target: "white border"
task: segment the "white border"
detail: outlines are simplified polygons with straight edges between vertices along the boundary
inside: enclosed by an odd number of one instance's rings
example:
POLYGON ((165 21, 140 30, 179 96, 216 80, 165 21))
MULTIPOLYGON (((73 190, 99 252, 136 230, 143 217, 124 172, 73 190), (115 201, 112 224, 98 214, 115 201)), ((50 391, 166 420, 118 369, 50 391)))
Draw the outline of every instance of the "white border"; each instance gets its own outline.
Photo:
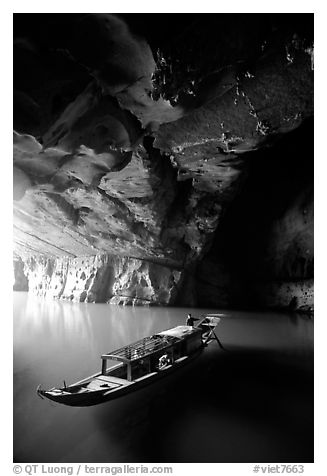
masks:
MULTIPOLYGON (((6 467, 3 474, 12 474, 12 399, 6 396, 12 381, 12 329, 11 323, 12 309, 12 185, 12 22, 12 12, 30 13, 39 12, 59 13, 82 12, 102 12, 109 10, 114 13, 181 13, 204 13, 208 12, 223 13, 315 13, 315 198, 315 253, 317 258, 315 268, 315 433, 315 464, 305 464, 305 474, 316 475, 327 474, 326 453, 327 444, 326 437, 326 406, 327 402, 326 383, 326 340, 327 336, 326 283, 325 273, 327 264, 326 255, 327 242, 326 231, 326 195, 327 181, 325 141, 327 124, 326 115, 326 87, 327 79, 325 58, 327 43, 326 33, 327 27, 326 8, 323 1, 276 1, 272 2, 242 1, 214 2, 203 0, 195 3, 166 0, 162 2, 147 1, 121 2, 111 5, 106 1, 80 1, 71 2, 60 0, 54 2, 28 1, 2 2, 1 11, 1 84, 2 100, 0 129, 1 133, 1 215, 2 221, 0 247, 1 268, 0 275, 0 287, 2 299, 1 327, 2 333, 1 352, 3 392, 7 398, 1 400, 2 415, 1 424, 2 435, 0 448, 2 465, 6 467)), ((253 464, 174 464, 174 474, 198 474, 204 472, 208 475, 244 475, 252 473, 253 464)))

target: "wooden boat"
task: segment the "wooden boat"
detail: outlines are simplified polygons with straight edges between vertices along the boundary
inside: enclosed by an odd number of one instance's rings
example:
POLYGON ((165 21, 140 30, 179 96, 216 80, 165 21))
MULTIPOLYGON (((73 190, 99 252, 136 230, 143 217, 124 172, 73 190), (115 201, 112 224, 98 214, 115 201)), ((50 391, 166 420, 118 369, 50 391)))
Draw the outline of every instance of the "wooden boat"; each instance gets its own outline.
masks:
POLYGON ((199 355, 205 346, 214 339, 221 345, 214 331, 220 320, 219 314, 207 314, 200 321, 197 326, 179 326, 142 339, 119 349, 102 355, 102 366, 101 371, 71 385, 47 390, 43 390, 39 384, 37 393, 41 398, 45 397, 56 402, 71 406, 91 406, 117 398, 141 388, 179 369, 199 355), (108 361, 118 362, 114 366, 107 368, 108 361))

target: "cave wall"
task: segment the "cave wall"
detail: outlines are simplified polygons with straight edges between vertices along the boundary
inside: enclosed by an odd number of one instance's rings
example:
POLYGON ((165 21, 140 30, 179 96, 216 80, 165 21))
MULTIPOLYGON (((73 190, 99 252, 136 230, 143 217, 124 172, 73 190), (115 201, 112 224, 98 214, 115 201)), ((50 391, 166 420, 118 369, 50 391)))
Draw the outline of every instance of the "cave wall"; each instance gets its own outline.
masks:
POLYGON ((217 229, 213 246, 199 265, 195 274, 194 288, 199 304, 209 303, 213 306, 269 307, 309 310, 313 308, 314 246, 314 205, 313 182, 313 123, 310 119, 296 131, 284 137, 273 147, 255 154, 249 163, 248 178, 238 196, 228 210, 217 229))
POLYGON ((14 258, 22 261, 31 293, 78 301, 135 304, 149 303, 203 306, 287 306, 292 301, 294 307, 310 305, 301 298, 309 296, 313 277, 312 222, 312 203, 309 183, 305 182, 312 158, 312 141, 308 140, 306 123, 313 117, 313 15, 283 14, 241 15, 167 15, 55 14, 30 15, 28 21, 23 14, 15 17, 14 39, 14 258))
POLYGON ((177 295, 181 277, 181 272, 158 264, 136 259, 116 257, 108 255, 97 255, 91 257, 69 258, 58 258, 32 257, 25 261, 24 271, 29 283, 29 291, 38 296, 47 297, 78 302, 106 302, 111 304, 130 305, 165 305, 173 303, 177 295))

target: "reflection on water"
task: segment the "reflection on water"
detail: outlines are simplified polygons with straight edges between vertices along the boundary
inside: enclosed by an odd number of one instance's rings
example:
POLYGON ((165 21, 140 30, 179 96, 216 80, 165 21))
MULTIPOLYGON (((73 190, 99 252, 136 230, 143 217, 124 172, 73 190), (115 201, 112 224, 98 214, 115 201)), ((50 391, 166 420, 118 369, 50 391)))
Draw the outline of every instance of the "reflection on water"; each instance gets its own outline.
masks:
MULTIPOLYGON (((301 462, 313 462, 313 322, 306 317, 296 315, 227 311, 219 327, 219 335, 228 352, 223 351, 213 343, 205 351, 199 359, 179 373, 140 391, 117 400, 93 407, 77 408, 63 406, 37 397, 35 390, 39 382, 45 387, 61 385, 64 378, 68 384, 100 370, 100 354, 167 328, 184 323, 189 309, 165 308, 126 308, 100 304, 79 304, 36 298, 23 293, 14 293, 14 462, 301 462)), ((202 310, 193 310, 193 314, 201 314, 202 310)))

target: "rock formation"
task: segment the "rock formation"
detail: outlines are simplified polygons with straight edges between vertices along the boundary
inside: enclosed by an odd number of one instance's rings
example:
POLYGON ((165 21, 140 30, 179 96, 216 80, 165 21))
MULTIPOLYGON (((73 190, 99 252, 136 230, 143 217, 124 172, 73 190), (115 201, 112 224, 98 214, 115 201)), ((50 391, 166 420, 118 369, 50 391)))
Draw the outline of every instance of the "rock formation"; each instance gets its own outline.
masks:
POLYGON ((82 302, 109 302, 115 304, 150 305, 166 305, 174 300, 178 291, 178 285, 180 281, 181 272, 147 261, 136 259, 103 255, 99 255, 81 258, 71 258, 65 257, 56 259, 41 257, 36 258, 32 257, 28 259, 25 266, 29 284, 29 290, 39 296, 44 296, 82 302))
MULTIPOLYGON (((210 306, 235 305, 312 307, 313 252, 312 247, 312 195, 308 194, 312 180, 312 138, 309 132, 306 148, 296 150, 302 165, 289 194, 283 193, 280 207, 267 212, 262 224, 262 235, 266 244, 249 258, 256 265, 257 276, 248 265, 238 270, 235 260, 226 260, 224 245, 239 228, 225 225, 233 218, 233 204, 255 187, 255 180, 271 183, 261 164, 266 161, 273 173, 277 194, 284 165, 280 159, 273 165, 272 154, 281 154, 283 141, 287 141, 290 154, 282 156, 288 171, 297 166, 289 143, 298 129, 305 134, 312 129, 313 103, 313 68, 312 15, 236 15, 111 15, 107 14, 87 15, 29 15, 16 15, 14 51, 14 259, 23 260, 30 291, 38 294, 79 301, 133 304, 180 304, 210 306), (251 299, 239 290, 248 282, 251 299), (167 23, 171 33, 167 38, 167 23)), ((250 230, 243 229, 247 243, 250 230)))

